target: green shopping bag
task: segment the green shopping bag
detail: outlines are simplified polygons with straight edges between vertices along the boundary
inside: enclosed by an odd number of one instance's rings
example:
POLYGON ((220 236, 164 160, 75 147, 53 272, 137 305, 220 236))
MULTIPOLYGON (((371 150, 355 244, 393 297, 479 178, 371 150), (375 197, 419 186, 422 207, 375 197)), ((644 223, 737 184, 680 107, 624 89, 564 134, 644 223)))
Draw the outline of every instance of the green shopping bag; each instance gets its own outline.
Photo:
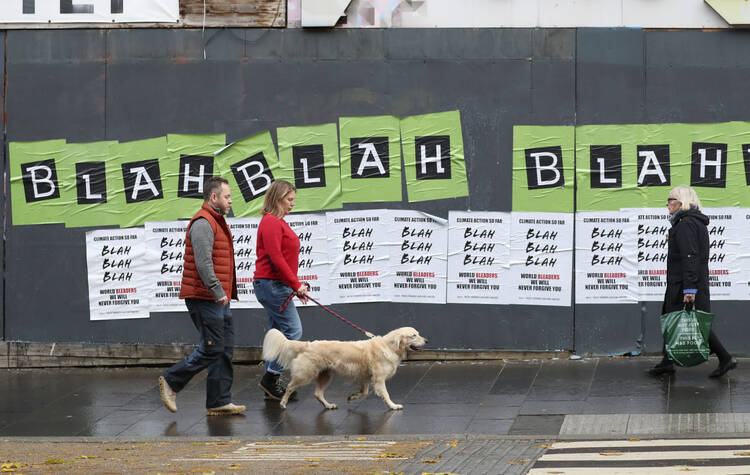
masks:
POLYGON ((683 309, 665 314, 660 316, 662 332, 668 357, 679 366, 694 366, 708 360, 710 353, 708 342, 713 318, 713 314, 693 309, 689 310, 683 309))

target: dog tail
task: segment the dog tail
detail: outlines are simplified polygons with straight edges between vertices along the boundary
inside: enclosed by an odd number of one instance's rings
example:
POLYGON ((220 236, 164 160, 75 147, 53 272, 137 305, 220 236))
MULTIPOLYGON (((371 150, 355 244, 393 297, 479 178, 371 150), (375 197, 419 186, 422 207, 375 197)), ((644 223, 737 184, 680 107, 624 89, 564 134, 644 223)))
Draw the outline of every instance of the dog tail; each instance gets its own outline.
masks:
POLYGON ((278 360, 280 365, 287 368, 291 362, 305 347, 306 343, 287 339, 278 329, 270 329, 265 335, 263 343, 262 358, 266 361, 278 360))

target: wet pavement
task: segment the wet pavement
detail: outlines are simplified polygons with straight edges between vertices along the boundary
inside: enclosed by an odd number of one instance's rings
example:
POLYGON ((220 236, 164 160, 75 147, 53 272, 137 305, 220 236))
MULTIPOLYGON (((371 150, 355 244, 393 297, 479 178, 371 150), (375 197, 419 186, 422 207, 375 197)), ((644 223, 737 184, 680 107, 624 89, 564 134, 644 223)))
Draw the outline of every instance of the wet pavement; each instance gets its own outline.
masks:
POLYGON ((684 434, 710 432, 726 434, 750 433, 750 360, 740 359, 738 368, 719 380, 706 377, 716 365, 716 360, 694 368, 679 368, 675 376, 654 378, 644 372, 659 359, 636 357, 569 360, 485 361, 473 362, 405 362, 387 385, 393 401, 404 404, 404 411, 390 411, 374 393, 364 400, 348 403, 345 397, 356 389, 351 382, 335 378, 326 392, 327 399, 340 405, 338 410, 325 410, 312 394, 312 385, 299 390, 299 399, 282 411, 276 401, 265 401, 257 384, 263 369, 259 366, 235 366, 234 401, 249 407, 244 415, 228 417, 206 417, 204 405, 205 376, 196 377, 177 397, 179 411, 174 414, 164 408, 159 398, 157 380, 162 368, 45 369, 0 371, 0 437, 98 437, 111 439, 232 437, 241 438, 372 435, 383 436, 446 436, 455 434, 524 437, 605 436, 617 426, 617 435, 626 435, 637 426, 643 435, 682 430, 684 434))

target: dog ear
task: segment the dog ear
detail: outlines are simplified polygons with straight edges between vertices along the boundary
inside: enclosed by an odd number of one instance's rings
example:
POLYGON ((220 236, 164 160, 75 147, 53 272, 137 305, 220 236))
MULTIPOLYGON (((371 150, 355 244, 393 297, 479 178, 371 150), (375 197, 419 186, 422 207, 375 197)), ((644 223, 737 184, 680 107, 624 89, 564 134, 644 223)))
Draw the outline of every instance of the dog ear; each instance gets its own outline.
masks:
POLYGON ((403 355, 406 351, 409 339, 409 337, 406 332, 399 332, 397 336, 398 338, 398 353, 403 355))
POLYGON ((396 353, 401 354, 406 350, 407 340, 406 336, 403 332, 395 330, 384 336, 384 340, 389 347, 396 353))

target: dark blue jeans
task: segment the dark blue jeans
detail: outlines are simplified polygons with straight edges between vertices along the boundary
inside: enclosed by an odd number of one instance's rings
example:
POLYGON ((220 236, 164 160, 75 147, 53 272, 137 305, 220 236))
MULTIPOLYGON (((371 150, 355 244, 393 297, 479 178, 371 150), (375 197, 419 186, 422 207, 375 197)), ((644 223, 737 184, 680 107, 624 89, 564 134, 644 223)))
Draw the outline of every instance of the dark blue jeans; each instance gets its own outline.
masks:
POLYGON ((180 392, 196 374, 207 368, 208 372, 206 387, 206 408, 213 408, 219 407, 231 402, 231 388, 233 380, 233 369, 232 364, 234 336, 233 322, 229 304, 222 306, 212 301, 196 299, 184 299, 191 318, 200 335, 200 344, 188 357, 166 370, 163 375, 170 387, 176 392, 180 392))
MULTIPOLYGON (((289 340, 299 340, 302 335, 302 327, 299 315, 293 301, 290 301, 284 312, 280 311, 280 307, 289 294, 293 290, 281 280, 261 279, 254 279, 253 285, 257 300, 262 304, 265 309, 267 314, 268 328, 274 328, 280 330, 289 340)), ((277 374, 281 373, 283 369, 276 360, 269 362, 265 362, 265 366, 266 372, 277 374)))

